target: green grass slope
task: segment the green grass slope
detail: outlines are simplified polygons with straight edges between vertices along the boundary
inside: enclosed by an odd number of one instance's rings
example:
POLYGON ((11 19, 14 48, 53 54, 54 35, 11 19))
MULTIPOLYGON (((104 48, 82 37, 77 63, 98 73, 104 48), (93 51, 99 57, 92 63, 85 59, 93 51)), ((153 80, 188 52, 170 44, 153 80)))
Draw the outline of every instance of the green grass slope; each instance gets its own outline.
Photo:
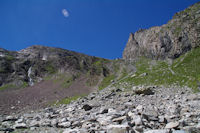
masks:
POLYGON ((187 86, 192 88, 195 92, 199 91, 200 83, 200 48, 196 48, 181 56, 173 61, 168 60, 162 61, 158 61, 149 59, 142 57, 135 63, 137 69, 136 73, 126 78, 119 83, 115 84, 115 86, 124 85, 124 87, 130 87, 133 85, 151 85, 178 86, 187 86))

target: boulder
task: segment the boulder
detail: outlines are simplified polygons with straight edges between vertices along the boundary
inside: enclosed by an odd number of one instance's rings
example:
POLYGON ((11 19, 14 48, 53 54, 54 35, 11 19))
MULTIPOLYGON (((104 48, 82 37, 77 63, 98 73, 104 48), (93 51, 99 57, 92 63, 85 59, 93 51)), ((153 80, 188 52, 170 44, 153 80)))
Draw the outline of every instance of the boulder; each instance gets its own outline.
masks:
POLYGON ((110 125, 108 126, 107 127, 107 133, 125 133, 129 132, 129 127, 126 125, 110 125))
POLYGON ((66 128, 70 127, 71 123, 72 122, 61 122, 63 123, 58 123, 57 127, 66 128))
POLYGON ((77 129, 66 128, 63 133, 76 133, 80 131, 77 129))
POLYGON ((169 122, 171 123, 167 123, 165 127, 166 129, 177 128, 179 126, 179 122, 169 122))
POLYGON ((189 133, 183 130, 176 130, 171 133, 189 133))
POLYGON ((13 128, 20 129, 28 128, 26 127, 28 126, 24 123, 18 123, 14 125, 13 128))
POLYGON ((143 133, 169 133, 169 130, 163 129, 159 129, 161 130, 152 130, 146 131, 143 133))
POLYGON ((82 108, 86 111, 88 111, 92 109, 92 107, 90 105, 86 104, 85 105, 84 104, 82 108))
POLYGON ((143 87, 145 88, 140 88, 136 90, 134 90, 135 94, 141 95, 139 94, 148 95, 153 95, 154 93, 152 89, 153 88, 147 87, 143 87))
POLYGON ((120 116, 122 117, 115 118, 111 121, 116 122, 121 123, 125 118, 126 120, 126 116, 120 116))
POLYGON ((103 114, 108 113, 108 109, 103 109, 101 112, 101 114, 103 114))
POLYGON ((2 121, 16 121, 18 119, 16 117, 12 116, 8 116, 2 121))

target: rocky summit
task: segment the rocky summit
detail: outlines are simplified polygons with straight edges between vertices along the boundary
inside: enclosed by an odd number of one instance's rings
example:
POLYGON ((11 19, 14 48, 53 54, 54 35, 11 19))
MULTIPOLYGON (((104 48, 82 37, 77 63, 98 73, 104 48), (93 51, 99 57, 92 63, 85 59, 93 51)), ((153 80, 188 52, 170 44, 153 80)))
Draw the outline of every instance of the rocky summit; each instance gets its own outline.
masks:
POLYGON ((123 53, 123 59, 130 60, 132 60, 136 58, 136 57, 143 56, 154 59, 161 59, 172 58, 172 59, 176 58, 190 50, 200 45, 200 2, 197 3, 189 7, 183 11, 176 13, 173 17, 173 19, 168 22, 168 23, 161 26, 156 26, 149 29, 141 29, 135 33, 131 33, 123 53))
POLYGON ((110 60, 100 58, 62 49, 35 45, 19 51, 9 51, 0 48, 0 133, 7 133, 11 132, 18 133, 200 133, 200 46, 200 3, 198 2, 183 11, 176 13, 172 19, 165 25, 144 30, 140 30, 133 34, 131 33, 127 44, 123 53, 123 59, 110 60))

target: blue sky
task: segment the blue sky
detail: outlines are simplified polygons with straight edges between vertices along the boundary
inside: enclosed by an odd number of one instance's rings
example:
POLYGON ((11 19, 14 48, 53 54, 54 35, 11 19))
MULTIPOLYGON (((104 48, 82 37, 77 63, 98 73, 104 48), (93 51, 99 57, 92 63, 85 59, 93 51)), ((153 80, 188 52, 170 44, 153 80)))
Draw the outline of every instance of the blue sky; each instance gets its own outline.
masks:
POLYGON ((199 1, 200 0, 0 0, 0 47, 10 50, 19 50, 35 44, 62 48, 79 52, 94 56, 96 56, 110 59, 121 58, 123 50, 129 37, 129 32, 134 32, 142 28, 148 28, 152 26, 158 26, 167 23, 175 13, 199 1))

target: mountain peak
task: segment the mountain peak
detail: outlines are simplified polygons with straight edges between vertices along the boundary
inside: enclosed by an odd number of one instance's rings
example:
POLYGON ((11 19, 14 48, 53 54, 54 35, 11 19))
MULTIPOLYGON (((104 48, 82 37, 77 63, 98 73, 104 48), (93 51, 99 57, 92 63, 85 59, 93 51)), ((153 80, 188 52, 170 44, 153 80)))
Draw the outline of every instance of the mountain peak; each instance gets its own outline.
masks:
POLYGON ((172 20, 171 20, 166 24, 159 27, 158 26, 150 28, 151 29, 141 30, 137 31, 134 35, 131 32, 129 38, 123 53, 123 59, 127 60, 134 59, 140 56, 145 56, 154 59, 161 59, 172 58, 172 59, 176 58, 185 53, 193 48, 198 47, 200 44, 200 10, 200 2, 199 2, 195 4, 182 11, 175 14, 172 20))
POLYGON ((130 32, 128 42, 130 42, 134 40, 134 35, 135 34, 131 33, 130 32))

